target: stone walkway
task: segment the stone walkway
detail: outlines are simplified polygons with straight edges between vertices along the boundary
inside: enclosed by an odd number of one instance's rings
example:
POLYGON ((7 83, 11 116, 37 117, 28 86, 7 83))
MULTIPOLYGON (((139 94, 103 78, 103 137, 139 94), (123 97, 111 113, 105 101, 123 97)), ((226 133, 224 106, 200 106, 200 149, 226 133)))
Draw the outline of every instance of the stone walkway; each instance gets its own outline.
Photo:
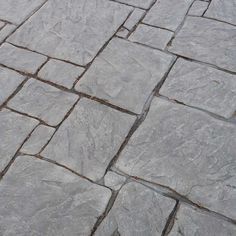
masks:
POLYGON ((0 0, 0 232, 1 236, 174 236, 236 236, 236 228, 236 0, 40 0, 0 0))

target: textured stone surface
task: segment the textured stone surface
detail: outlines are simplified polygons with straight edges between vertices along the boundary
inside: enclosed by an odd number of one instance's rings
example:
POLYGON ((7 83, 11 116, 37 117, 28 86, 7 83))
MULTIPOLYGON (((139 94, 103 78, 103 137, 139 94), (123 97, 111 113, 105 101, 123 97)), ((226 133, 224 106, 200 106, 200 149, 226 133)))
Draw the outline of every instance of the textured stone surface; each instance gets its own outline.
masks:
POLYGON ((18 94, 14 98, 9 101, 8 106, 16 110, 30 115, 41 119, 50 125, 56 125, 61 122, 64 117, 78 99, 78 96, 70 93, 65 92, 45 83, 32 79, 28 80, 18 94))
POLYGON ((171 39, 173 35, 173 33, 167 30, 162 29, 148 26, 143 24, 140 24, 135 31, 129 38, 131 41, 140 43, 145 45, 150 46, 154 48, 162 49, 164 50, 167 44, 171 39))
POLYGON ((198 16, 202 16, 203 14, 206 10, 209 4, 208 2, 200 1, 198 1, 198 0, 194 2, 190 9, 188 13, 190 15, 198 16))
POLYGON ((148 24, 168 29, 174 31, 175 31, 182 22, 183 21, 186 14, 193 1, 194 0, 160 0, 155 3, 155 4, 151 9, 146 16, 143 21, 144 22, 148 24))
POLYGON ((110 42, 102 53, 97 57, 92 65, 77 84, 76 89, 81 92, 106 100, 113 104, 140 114, 144 104, 150 94, 168 69, 173 58, 173 57, 162 52, 150 49, 143 46, 131 43, 119 38, 115 38, 110 42))
POLYGON ((114 205, 108 215, 100 225, 95 233, 96 236, 113 235, 132 236, 130 235, 141 236, 161 236, 166 223, 168 217, 175 205, 175 201, 160 195, 146 187, 142 186, 141 184, 135 183, 129 183, 122 188, 117 197, 115 201, 114 205))
POLYGON ((3 28, 5 26, 5 22, 1 21, 0 22, 0 31, 2 27, 3 28))
POLYGON ((54 128, 43 125, 40 125, 35 129, 28 140, 26 141, 21 149, 21 152, 28 154, 35 155, 33 154, 38 154, 41 149, 45 146, 52 136, 55 130, 54 128))
POLYGON ((145 11, 140 9, 138 9, 136 8, 129 17, 125 23, 124 26, 126 28, 129 30, 133 30, 131 29, 138 23, 145 13, 145 11))
POLYGON ((108 171, 104 178, 105 185, 108 187, 112 188, 114 190, 119 190, 126 180, 126 178, 125 177, 115 173, 116 172, 108 171))
POLYGON ((119 30, 116 34, 116 35, 120 37, 125 38, 128 36, 129 32, 128 30, 123 27, 120 29, 119 30))
POLYGON ((181 205, 179 210, 176 216, 174 225, 171 231, 168 235, 171 236, 184 236, 184 235, 188 236, 192 235, 207 236, 232 236, 236 235, 236 226, 229 222, 219 219, 215 218, 214 216, 210 216, 202 213, 184 205, 181 205))
POLYGON ((66 63, 58 60, 51 59, 48 63, 47 62, 39 72, 38 76, 43 79, 52 82, 63 86, 69 88, 71 88, 76 79, 81 75, 84 70, 84 68, 72 65, 73 64, 66 63))
POLYGON ((37 70, 47 59, 48 58, 44 56, 24 49, 19 48, 7 43, 4 43, 0 48, 0 63, 4 65, 15 69, 24 72, 26 72, 34 74, 37 70))
POLYGON ((169 51, 204 62, 210 63, 215 65, 221 68, 236 72, 236 49, 235 51, 236 43, 236 27, 223 23, 203 18, 197 17, 192 17, 188 16, 182 28, 173 41, 169 51))
POLYGON ((169 187, 199 204, 236 219, 236 190, 235 186, 236 176, 235 172, 236 164, 236 125, 219 120, 217 120, 203 112, 186 107, 182 105, 175 104, 161 99, 155 98, 152 103, 151 108, 146 119, 134 134, 121 154, 115 166, 129 175, 137 176, 169 187))
POLYGON ((14 71, 10 70, 6 68, 0 67, 0 107, 7 99, 16 89, 23 81, 25 78, 25 77, 19 74, 14 71))
POLYGON ((209 67, 182 59, 178 59, 176 63, 169 74, 167 79, 160 90, 160 94, 167 96, 168 98, 177 100, 186 104, 204 109, 229 119, 235 113, 236 109, 236 75, 232 75, 222 71, 209 67))
POLYGON ((104 174, 107 166, 118 150, 125 138, 134 122, 135 117, 125 114, 93 101, 83 98, 78 103, 69 117, 63 123, 50 142, 46 149, 42 152, 42 156, 46 157, 64 165, 91 179, 96 180, 100 179, 104 174))
MULTIPOLYGON (((0 111, 0 141, 1 139, 0 146, 0 172, 3 170, 14 155, 23 142, 38 123, 39 122, 35 120, 18 114, 10 111, 6 109, 4 109, 0 111)), ((1 231, 0 229, 0 233, 1 235, 1 231)))
POLYGON ((116 31, 125 20, 132 9, 132 8, 106 0, 72 0, 68 2, 59 0, 51 0, 46 3, 38 12, 17 31, 8 39, 18 45, 26 47, 53 57, 70 61, 84 66, 92 60, 100 49, 116 31))
POLYGON ((21 236, 26 235, 48 236, 57 235, 89 235, 98 217, 104 212, 112 192, 108 189, 94 184, 73 174, 67 170, 53 164, 31 157, 25 156, 21 156, 16 159, 13 165, 0 183, 0 190, 2 194, 0 194, 0 235, 17 235, 21 236))
POLYGON ((133 6, 134 6, 146 9, 149 8, 154 1, 155 0, 144 0, 146 1, 142 0, 115 0, 118 2, 132 5, 133 6))
POLYGON ((13 31, 16 27, 15 25, 7 24, 0 30, 0 43, 2 43, 9 34, 13 32, 13 31))

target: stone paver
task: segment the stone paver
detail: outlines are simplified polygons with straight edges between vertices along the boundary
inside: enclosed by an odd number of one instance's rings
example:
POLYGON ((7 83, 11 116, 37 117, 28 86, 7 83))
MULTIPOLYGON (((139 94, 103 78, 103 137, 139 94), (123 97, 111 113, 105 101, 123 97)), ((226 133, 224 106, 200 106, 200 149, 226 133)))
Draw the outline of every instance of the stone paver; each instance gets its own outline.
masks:
POLYGON ((114 190, 119 190, 126 180, 126 178, 125 177, 115 173, 116 172, 108 171, 104 178, 104 182, 105 186, 106 186, 114 190))
POLYGON ((118 2, 128 4, 133 6, 142 8, 146 9, 149 8, 154 1, 155 0, 144 0, 146 1, 142 0, 115 0, 118 2))
POLYGON ((10 35, 13 31, 13 29, 14 31, 16 27, 15 25, 7 24, 0 30, 0 43, 2 43, 8 35, 10 35))
POLYGON ((132 30, 134 26, 138 23, 143 16, 144 16, 145 12, 144 10, 138 9, 136 8, 132 13, 124 24, 124 27, 129 30, 132 30))
POLYGON ((128 36, 129 32, 126 28, 122 27, 123 28, 120 28, 118 32, 117 31, 116 36, 123 38, 126 38, 128 36))
POLYGON ((2 194, 0 194, 0 235, 42 235, 46 236, 59 235, 89 235, 98 218, 104 211, 111 195, 110 189, 93 184, 86 180, 81 178, 62 168, 50 163, 32 157, 24 156, 20 156, 15 162, 6 175, 0 183, 0 190, 2 194))
POLYGON ((1 21, 0 22, 0 31, 2 27, 3 28, 5 26, 5 22, 1 21))
POLYGON ((208 2, 198 0, 194 2, 190 9, 188 13, 190 15, 198 16, 202 16, 206 10, 209 4, 208 2))

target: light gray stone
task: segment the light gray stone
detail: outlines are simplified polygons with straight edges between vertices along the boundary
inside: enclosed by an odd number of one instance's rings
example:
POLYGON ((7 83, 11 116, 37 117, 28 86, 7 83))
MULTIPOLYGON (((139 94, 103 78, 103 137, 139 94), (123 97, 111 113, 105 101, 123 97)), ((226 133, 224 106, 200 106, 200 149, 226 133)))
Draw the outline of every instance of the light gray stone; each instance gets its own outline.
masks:
POLYGON ((119 38, 114 38, 107 46, 103 52, 97 57, 89 69, 79 81, 75 88, 79 91, 108 101, 113 104, 137 113, 141 113, 144 104, 154 88, 160 81, 172 62, 173 57, 165 53, 138 45, 119 38))
POLYGON ((39 153, 45 144, 46 145, 52 136, 55 130, 54 128, 43 125, 40 125, 35 129, 28 140, 26 141, 21 149, 21 152, 28 154, 34 155, 39 153))
POLYGON ((205 62, 213 64, 221 68, 235 72, 236 72, 236 49, 236 39, 235 41, 236 33, 236 27, 232 26, 228 24, 215 21, 199 17, 192 17, 188 16, 182 28, 173 41, 171 47, 170 45, 169 51, 173 52, 180 55, 205 62))
POLYGON ((98 218, 104 211, 111 195, 110 190, 104 187, 92 183, 76 175, 65 169, 53 164, 33 157, 25 156, 18 157, 0 183, 0 189, 1 193, 0 198, 0 235, 11 235, 24 236, 28 235, 41 236, 63 235, 72 236, 78 235, 85 236, 90 235, 92 229, 98 218))
POLYGON ((17 45, 23 46, 50 56, 61 59, 66 60, 82 65, 88 64, 96 55, 102 47, 125 21, 132 8, 113 2, 105 0, 72 0, 68 2, 59 0, 53 0, 49 1, 17 31, 9 38, 10 41, 17 45))
POLYGON ((7 43, 4 43, 0 48, 0 63, 4 65, 15 69, 24 72, 26 72, 34 74, 37 70, 47 59, 48 58, 44 56, 24 49, 19 48, 7 43))
POLYGON ((13 29, 14 31, 16 27, 15 25, 7 24, 0 30, 0 43, 2 43, 8 35, 10 35, 13 31, 13 29))
POLYGON ((118 2, 128 4, 132 6, 138 7, 146 9, 148 9, 154 1, 155 0, 144 0, 146 1, 142 0, 115 0, 118 2))
POLYGON ((35 128, 38 123, 39 122, 35 120, 28 117, 17 114, 6 109, 4 109, 0 111, 0 141, 1 139, 0 146, 0 173, 4 169, 16 152, 19 149, 23 142, 34 128, 35 128))
POLYGON ((0 31, 2 27, 3 28, 5 26, 5 22, 1 21, 0 22, 0 31))
POLYGON ((128 29, 128 30, 132 30, 133 28, 140 20, 144 15, 145 13, 145 11, 140 9, 136 8, 132 13, 124 24, 124 27, 128 29))
POLYGON ((62 124, 59 129, 55 134, 49 144, 42 153, 42 156, 56 161, 93 180, 98 180, 102 178, 109 163, 117 152, 129 131, 135 120, 135 117, 125 114, 93 101, 83 98, 78 103, 70 115, 62 124))
POLYGON ((229 0, 225 1, 219 0, 212 0, 208 9, 205 15, 206 16, 212 18, 230 23, 236 25, 236 0, 229 0))
POLYGON ((171 188, 195 202, 210 209, 236 219, 236 186, 235 188, 236 175, 235 171, 236 165, 236 125, 215 119, 203 112, 180 105, 169 102, 162 99, 155 98, 152 103, 151 108, 145 120, 131 138, 116 163, 116 167, 127 174, 140 177, 145 179, 171 188))
POLYGON ((129 38, 131 41, 140 43, 145 45, 164 50, 168 43, 171 39, 173 35, 173 33, 167 30, 162 29, 149 26, 142 24, 140 24, 135 31, 129 38))
POLYGON ((37 118, 41 119, 50 125, 55 125, 59 124, 78 99, 78 96, 70 93, 65 92, 45 83, 32 79, 28 80, 23 87, 17 94, 14 98, 9 101, 8 105, 9 107, 21 112, 26 113, 37 118))
POLYGON ((171 231, 168 235, 169 236, 184 236, 184 235, 188 236, 192 235, 207 236, 235 236, 236 234, 236 226, 229 222, 205 214, 192 208, 188 207, 185 205, 181 205, 179 210, 175 219, 174 225, 171 231))
POLYGON ((203 14, 206 10, 209 4, 208 2, 202 1, 198 1, 198 0, 194 2, 190 9, 188 13, 190 15, 198 16, 202 16, 203 14))
POLYGON ((3 67, 0 67, 0 107, 7 99, 16 89, 23 81, 25 78, 25 77, 17 73, 16 72, 3 67))
POLYGON ((108 187, 109 187, 114 190, 119 190, 126 180, 126 178, 125 177, 115 173, 116 172, 108 171, 104 178, 105 185, 108 187))
POLYGON ((151 9, 146 16, 143 21, 144 22, 151 25, 160 27, 175 31, 182 22, 183 21, 186 14, 193 1, 194 0, 158 0, 151 9))
POLYGON ((204 109, 224 117, 229 118, 233 116, 236 110, 236 75, 232 75, 222 71, 209 67, 182 59, 178 59, 176 63, 169 74, 167 79, 160 90, 160 94, 164 95, 171 99, 174 99, 189 105, 204 109))
POLYGON ((83 73, 84 69, 84 68, 72 65, 72 64, 67 63, 57 60, 52 59, 43 66, 43 67, 39 72, 38 76, 43 79, 63 86, 68 88, 72 88, 73 84, 78 77, 83 73))
POLYGON ((115 34, 119 37, 126 38, 128 36, 129 32, 128 30, 123 27, 122 26, 120 30, 119 28, 119 31, 115 34))
POLYGON ((161 236, 169 215, 173 209, 175 204, 174 200, 164 197, 138 183, 129 183, 124 186, 119 193, 111 210, 107 216, 100 225, 95 233, 95 236, 115 235, 134 236, 161 236))

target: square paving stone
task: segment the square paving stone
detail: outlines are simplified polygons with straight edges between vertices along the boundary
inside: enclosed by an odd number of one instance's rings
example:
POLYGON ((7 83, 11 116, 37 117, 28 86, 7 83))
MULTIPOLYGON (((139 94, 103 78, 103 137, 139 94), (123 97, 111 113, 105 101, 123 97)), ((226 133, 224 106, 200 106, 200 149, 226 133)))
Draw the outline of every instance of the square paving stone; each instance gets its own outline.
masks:
POLYGON ((171 188, 195 202, 210 209, 236 219, 236 190, 235 186, 236 176, 236 125, 213 118, 204 112, 181 105, 172 103, 162 99, 155 98, 152 103, 151 108, 145 120, 134 134, 121 154, 116 164, 117 168, 130 175, 137 176, 156 183, 167 186, 171 188))
POLYGON ((34 79, 30 79, 30 80, 26 82, 21 90, 17 94, 14 98, 9 101, 8 105, 9 107, 21 112, 43 120, 48 124, 54 126, 58 125, 62 120, 78 99, 78 96, 70 93, 65 92, 45 83, 38 81, 34 79))
POLYGON ((198 16, 202 16, 203 14, 206 10, 209 4, 209 2, 202 1, 198 0, 200 1, 195 1, 192 5, 188 13, 190 15, 198 16))
POLYGON ((144 0, 146 1, 142 0, 115 0, 118 2, 128 4, 133 6, 142 8, 147 9, 149 8, 154 1, 155 0, 144 0))
POLYGON ((105 49, 95 60, 87 72, 83 76, 76 85, 76 89, 81 92, 106 100, 115 105, 126 109, 136 113, 141 113, 144 105, 151 92, 162 78, 169 68, 173 58, 172 56, 159 51, 135 44, 119 38, 115 38, 109 43, 105 49))
POLYGON ((235 114, 236 108, 236 75, 232 75, 228 73, 203 65, 182 59, 178 59, 176 63, 169 74, 167 79, 160 90, 160 94, 164 95, 171 99, 174 99, 189 105, 204 109, 224 117, 229 118, 235 114))
POLYGON ((135 117, 118 111, 93 101, 83 98, 78 103, 70 115, 62 124, 51 140, 49 144, 42 153, 42 156, 46 157, 66 166, 83 175, 94 180, 98 180, 102 178, 109 163, 113 157, 114 157, 128 133, 135 120, 135 117))
POLYGON ((54 0, 50 0, 21 27, 9 38, 9 41, 17 45, 23 46, 38 52, 57 58, 70 61, 81 65, 85 65, 91 61, 106 42, 111 38, 126 19, 132 8, 113 2, 105 0, 73 0, 69 1, 54 0))
POLYGON ((97 236, 119 235, 126 236, 161 236, 164 228, 167 222, 169 216, 175 205, 175 201, 171 199, 165 197, 140 184, 136 183, 129 183, 123 187, 119 193, 111 210, 107 216, 98 228, 94 235, 97 236))
POLYGON ((170 45, 169 51, 186 57, 198 60, 204 62, 212 64, 224 69, 236 72, 236 49, 236 27, 228 24, 204 18, 198 17, 192 17, 188 16, 182 28, 173 41, 171 47, 170 45))
MULTIPOLYGON (((6 109, 4 109, 0 111, 0 141, 1 139, 0 146, 0 173, 4 169, 16 152, 30 133, 36 126, 39 122, 37 120, 15 113, 10 111, 6 109)), ((0 234, 1 236, 1 231, 0 234)))
POLYGON ((104 187, 92 183, 74 174, 69 171, 54 164, 28 156, 18 157, 0 183, 0 235, 15 235, 24 236, 28 235, 41 236, 68 235, 68 236, 81 235, 90 235, 91 231, 99 216, 104 212, 111 195, 111 191, 104 187))

